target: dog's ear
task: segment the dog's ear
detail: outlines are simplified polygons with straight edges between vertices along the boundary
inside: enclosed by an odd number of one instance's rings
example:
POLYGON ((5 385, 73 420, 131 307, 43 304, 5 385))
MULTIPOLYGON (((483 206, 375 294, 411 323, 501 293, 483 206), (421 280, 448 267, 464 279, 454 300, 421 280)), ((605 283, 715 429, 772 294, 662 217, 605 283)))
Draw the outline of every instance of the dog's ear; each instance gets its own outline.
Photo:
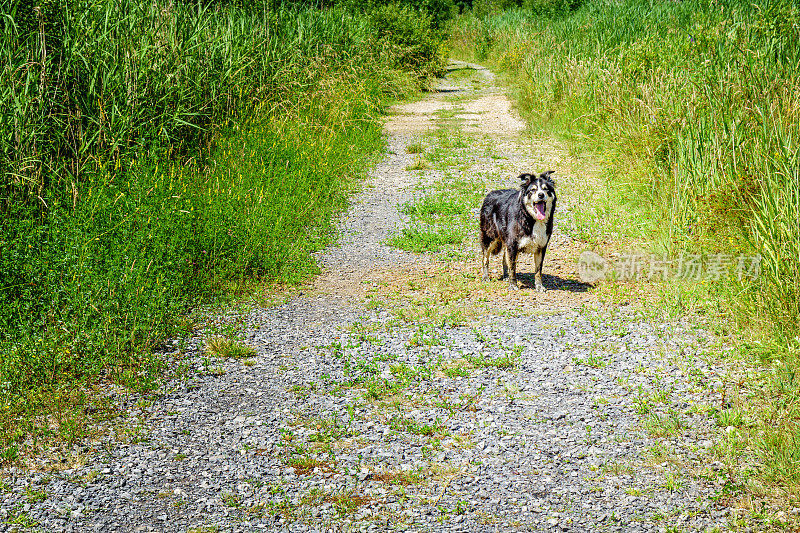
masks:
POLYGON ((554 180, 552 176, 557 171, 551 170, 545 172, 540 175, 540 178, 543 179, 553 182, 554 180))
POLYGON ((523 187, 529 185, 532 180, 534 177, 533 175, 526 173, 524 173, 520 175, 518 179, 520 179, 522 183, 523 187))

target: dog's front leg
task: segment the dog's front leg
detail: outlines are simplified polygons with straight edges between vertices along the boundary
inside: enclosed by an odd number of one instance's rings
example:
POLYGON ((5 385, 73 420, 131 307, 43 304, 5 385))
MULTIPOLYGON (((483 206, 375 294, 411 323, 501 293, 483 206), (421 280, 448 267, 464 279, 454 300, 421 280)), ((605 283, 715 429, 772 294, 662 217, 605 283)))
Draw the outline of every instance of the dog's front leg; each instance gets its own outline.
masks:
POLYGON ((506 255, 508 262, 509 290, 518 290, 519 288, 517 283, 516 274, 516 267, 518 251, 516 244, 512 244, 506 248, 506 255))
POLYGON ((546 251, 546 247, 537 249, 534 253, 535 271, 535 290, 538 292, 545 292, 546 290, 543 284, 542 277, 542 271, 543 263, 546 251))

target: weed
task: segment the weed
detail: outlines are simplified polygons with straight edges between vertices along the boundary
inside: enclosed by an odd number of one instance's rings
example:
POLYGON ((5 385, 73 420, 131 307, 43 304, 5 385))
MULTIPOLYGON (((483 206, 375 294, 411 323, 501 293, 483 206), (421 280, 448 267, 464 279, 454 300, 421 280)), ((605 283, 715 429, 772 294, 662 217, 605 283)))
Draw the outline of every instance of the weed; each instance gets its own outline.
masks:
POLYGON ((468 230, 473 224, 471 210, 479 204, 481 196, 476 187, 472 184, 454 180, 445 176, 435 183, 426 195, 401 207, 401 211, 410 217, 410 224, 388 240, 389 245, 402 249, 418 253, 438 253, 449 252, 454 256, 468 235, 468 230))
POLYGON ((422 229, 414 228, 405 228, 398 234, 392 237, 388 240, 388 244, 392 246, 400 249, 417 253, 431 253, 443 251, 448 247, 454 245, 460 245, 465 237, 465 232, 461 229, 449 227, 439 228, 422 229))
POLYGON ((664 487, 666 491, 673 492, 677 492, 683 489, 683 482, 682 477, 678 475, 670 472, 665 475, 664 487))
POLYGON ((240 495, 233 493, 223 492, 221 496, 222 501, 227 507, 238 508, 241 504, 242 499, 240 495))
POLYGON ((341 515, 346 515, 354 513, 357 509, 371 501, 371 498, 358 494, 354 490, 348 492, 342 491, 329 496, 328 499, 334 506, 337 512, 341 515))
POLYGON ((650 434, 655 437, 664 437, 671 436, 675 434, 684 427, 682 421, 676 412, 671 412, 666 415, 660 415, 656 413, 652 413, 644 420, 643 425, 650 434))
POLYGON ((416 330, 409 340, 409 346, 425 346, 442 345, 444 342, 441 331, 437 328, 430 325, 422 324, 418 325, 416 330))
POLYGON ((433 424, 422 423, 412 419, 407 419, 396 415, 391 418, 388 426, 395 431, 404 431, 413 434, 426 436, 443 435, 449 434, 449 431, 442 425, 441 421, 437 419, 433 424))
POLYGON ((406 152, 410 154, 419 154, 424 153, 424 146, 421 144, 423 143, 416 142, 409 144, 406 148, 406 152))
POLYGON ((31 503, 37 503, 46 500, 48 496, 47 492, 34 490, 29 487, 26 490, 26 499, 31 503))
POLYGON ((630 475, 634 473, 634 469, 631 465, 618 462, 611 462, 603 465, 601 470, 605 473, 611 474, 616 476, 623 475, 630 475))
POLYGON ((409 171, 418 170, 424 170, 428 168, 427 163, 423 157, 416 157, 413 163, 409 165, 407 165, 405 169, 409 171))
POLYGON ((639 414, 649 414, 652 408, 651 397, 644 389, 640 384, 638 387, 637 396, 632 400, 636 406, 636 412, 639 414))
POLYGON ((463 377, 469 377, 469 372, 466 368, 460 367, 443 367, 442 372, 448 377, 452 378, 463 377))
POLYGON ((301 445, 289 444, 286 452, 283 453, 283 459, 285 464, 294 468, 298 475, 307 475, 317 468, 326 471, 333 471, 334 467, 331 465, 334 463, 332 453, 329 454, 327 459, 321 458, 319 454, 313 450, 308 449, 301 445))
POLYGON ((727 427, 731 426, 736 427, 741 427, 744 423, 744 415, 741 409, 726 409, 718 412, 716 415, 716 422, 718 426, 727 427))
POLYGON ((406 470, 383 472, 374 474, 372 479, 395 485, 416 485, 422 482, 424 478, 423 473, 421 469, 415 469, 413 470, 406 470))
POLYGON ((317 431, 309 435, 308 440, 310 442, 327 443, 336 441, 353 435, 349 428, 350 424, 342 424, 334 415, 329 418, 321 418, 311 421, 309 425, 317 431))
POLYGON ((674 462, 677 456, 676 451, 666 443, 660 442, 649 448, 646 453, 652 461, 654 463, 661 463, 669 461, 673 461, 674 462))
POLYGON ((594 368, 604 368, 609 364, 609 360, 600 356, 592 354, 584 359, 573 357, 573 363, 577 365, 581 365, 588 366, 594 368))
POLYGON ((593 407, 597 407, 608 404, 609 400, 603 397, 595 397, 593 400, 593 407))
POLYGON ((472 365, 477 368, 486 368, 509 369, 513 368, 517 365, 516 357, 512 356, 501 356, 492 358, 485 354, 478 356, 469 355, 464 358, 472 365))
MULTIPOLYGON (((12 511, 9 515, 5 522, 7 524, 13 526, 20 526, 27 529, 36 527, 39 522, 31 518, 26 512, 18 511, 12 511)), ((16 528, 12 528, 13 531, 16 528)))
POLYGON ((216 336, 206 340, 205 347, 206 352, 216 357, 223 358, 230 358, 242 359, 254 356, 255 350, 236 341, 228 337, 216 336))

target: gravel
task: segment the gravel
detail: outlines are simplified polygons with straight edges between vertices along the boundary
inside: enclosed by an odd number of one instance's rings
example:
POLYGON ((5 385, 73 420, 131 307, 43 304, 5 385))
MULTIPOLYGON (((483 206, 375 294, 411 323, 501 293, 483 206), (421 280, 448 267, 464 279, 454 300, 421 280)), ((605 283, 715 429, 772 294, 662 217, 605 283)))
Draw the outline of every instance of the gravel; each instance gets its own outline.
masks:
POLYGON ((6 481, 11 490, 0 497, 0 513, 6 518, 21 510, 45 531, 186 531, 193 527, 218 525, 224 531, 288 530, 295 531, 409 529, 413 530, 482 531, 489 529, 655 531, 667 523, 698 531, 725 520, 709 498, 718 487, 680 471, 674 464, 702 460, 704 417, 685 414, 688 403, 702 401, 704 392, 695 392, 698 380, 712 380, 717 369, 696 363, 690 376, 682 363, 696 354, 698 333, 681 324, 662 329, 640 322, 597 323, 577 311, 545 317, 488 317, 474 326, 441 329, 420 345, 417 326, 391 324, 388 311, 362 312, 331 305, 329 319, 309 326, 307 318, 329 305, 325 300, 298 297, 276 308, 259 310, 249 317, 249 344, 260 352, 254 367, 226 361, 223 375, 200 375, 177 385, 146 410, 147 431, 140 442, 108 444, 80 468, 46 475, 12 471, 6 481), (662 442, 642 429, 637 397, 662 390, 671 391, 655 411, 675 411, 691 432, 681 431, 666 458, 648 460, 648 450, 662 442), (597 354, 600 345, 607 364, 599 369, 576 362, 597 354), (357 322, 374 332, 369 340, 346 326, 357 322), (490 366, 500 358, 512 358, 516 365, 508 369, 490 366), (467 376, 446 377, 442 368, 465 368, 467 376), (30 501, 34 491, 46 493, 44 501, 30 501), (677 484, 671 491, 666 480, 671 477, 677 484))

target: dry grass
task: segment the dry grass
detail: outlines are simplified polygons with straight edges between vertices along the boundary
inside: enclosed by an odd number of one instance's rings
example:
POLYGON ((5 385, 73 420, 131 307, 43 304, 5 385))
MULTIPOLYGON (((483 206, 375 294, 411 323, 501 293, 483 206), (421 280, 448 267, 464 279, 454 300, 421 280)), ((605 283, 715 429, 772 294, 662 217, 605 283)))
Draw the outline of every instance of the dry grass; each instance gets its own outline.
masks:
POLYGON ((218 357, 223 358, 246 359, 254 356, 256 352, 253 348, 245 345, 231 338, 223 336, 213 336, 206 340, 205 349, 206 353, 218 357))

